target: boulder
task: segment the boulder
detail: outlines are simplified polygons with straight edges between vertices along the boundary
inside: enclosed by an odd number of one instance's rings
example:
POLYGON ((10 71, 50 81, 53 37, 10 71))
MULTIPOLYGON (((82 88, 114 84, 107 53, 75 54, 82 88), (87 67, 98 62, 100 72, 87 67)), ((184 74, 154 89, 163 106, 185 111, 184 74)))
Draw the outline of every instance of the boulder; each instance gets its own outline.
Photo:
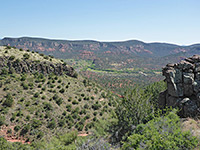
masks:
POLYGON ((200 105, 200 55, 194 55, 193 57, 187 58, 179 63, 175 64, 168 64, 164 67, 162 71, 164 76, 165 76, 165 80, 163 80, 167 82, 167 90, 163 92, 160 93, 159 98, 159 105, 162 109, 166 106, 178 107, 181 111, 179 114, 182 117, 195 117, 199 115, 200 105))
POLYGON ((166 90, 164 91, 159 94, 158 103, 159 107, 164 108, 165 105, 166 107, 166 95, 168 91, 166 90))

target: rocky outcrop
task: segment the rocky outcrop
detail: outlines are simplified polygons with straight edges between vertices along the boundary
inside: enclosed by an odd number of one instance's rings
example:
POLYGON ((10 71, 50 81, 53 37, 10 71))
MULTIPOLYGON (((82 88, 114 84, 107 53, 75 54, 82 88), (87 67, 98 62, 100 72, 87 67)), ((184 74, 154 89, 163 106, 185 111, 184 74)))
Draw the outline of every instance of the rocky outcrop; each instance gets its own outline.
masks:
POLYGON ((53 73, 57 75, 61 75, 65 74, 72 77, 77 77, 77 74, 73 68, 68 66, 65 64, 57 63, 53 63, 45 61, 40 62, 38 61, 22 60, 16 59, 18 60, 9 60, 9 58, 7 57, 0 57, 0 74, 1 74, 3 70, 7 70, 8 72, 25 73, 34 73, 36 72, 44 74, 49 74, 53 73))
POLYGON ((167 90, 163 92, 160 93, 159 100, 159 106, 162 108, 166 106, 178 107, 180 110, 180 116, 183 117, 195 117, 199 115, 200 115, 200 55, 194 55, 193 57, 187 58, 179 63, 175 64, 167 64, 165 68, 163 68, 163 74, 166 78, 167 86, 167 90))

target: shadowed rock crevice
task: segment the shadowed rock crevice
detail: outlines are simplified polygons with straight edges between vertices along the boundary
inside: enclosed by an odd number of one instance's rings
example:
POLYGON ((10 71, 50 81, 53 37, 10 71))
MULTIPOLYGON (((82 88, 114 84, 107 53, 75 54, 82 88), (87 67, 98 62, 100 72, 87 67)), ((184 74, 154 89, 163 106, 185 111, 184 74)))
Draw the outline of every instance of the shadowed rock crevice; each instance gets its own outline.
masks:
POLYGON ((61 63, 53 63, 45 61, 40 61, 42 62, 37 61, 23 60, 9 60, 9 58, 7 57, 0 57, 0 74, 1 74, 3 70, 7 70, 9 72, 13 72, 13 71, 17 73, 34 73, 36 72, 44 74, 49 74, 53 73, 57 75, 63 75, 65 74, 72 77, 77 77, 77 74, 73 68, 61 63))
POLYGON ((178 107, 180 110, 180 116, 183 117, 197 117, 200 113, 200 55, 194 55, 193 57, 187 58, 179 63, 175 64, 167 64, 165 68, 163 68, 163 74, 166 78, 165 80, 167 83, 167 90, 163 92, 160 93, 159 98, 159 106, 162 108, 166 106, 178 107))

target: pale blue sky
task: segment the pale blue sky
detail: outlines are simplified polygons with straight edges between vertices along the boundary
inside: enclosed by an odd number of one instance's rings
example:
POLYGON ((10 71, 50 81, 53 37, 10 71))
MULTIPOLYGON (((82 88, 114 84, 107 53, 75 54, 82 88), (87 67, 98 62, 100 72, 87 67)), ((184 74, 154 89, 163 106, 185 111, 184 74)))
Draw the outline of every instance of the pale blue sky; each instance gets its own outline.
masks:
POLYGON ((0 38, 7 37, 14 37, 29 36, 71 40, 82 39, 89 39, 103 41, 121 41, 133 39, 141 40, 147 42, 167 42, 185 45, 196 43, 200 43, 200 0, 0 0, 0 38))

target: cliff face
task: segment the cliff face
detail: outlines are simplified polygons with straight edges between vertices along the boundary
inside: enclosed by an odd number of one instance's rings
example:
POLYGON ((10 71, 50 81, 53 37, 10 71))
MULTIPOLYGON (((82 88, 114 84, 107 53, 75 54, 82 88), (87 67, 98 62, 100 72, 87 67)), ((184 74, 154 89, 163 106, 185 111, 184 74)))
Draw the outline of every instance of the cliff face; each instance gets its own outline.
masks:
POLYGON ((13 71, 17 73, 34 73, 36 72, 44 74, 48 74, 53 73, 57 75, 61 75, 65 74, 72 77, 76 77, 77 75, 73 68, 68 66, 64 64, 58 63, 57 64, 45 61, 41 62, 36 61, 24 60, 23 61, 19 60, 10 60, 9 57, 7 57, 3 56, 5 57, 0 57, 0 74, 5 70, 7 70, 9 72, 13 72, 13 71))
POLYGON ((163 74, 166 78, 167 86, 167 90, 161 93, 160 92, 159 103, 160 107, 169 106, 176 107, 180 108, 181 112, 180 111, 180 116, 185 117, 194 117, 200 115, 200 55, 194 55, 193 57, 187 58, 179 63, 175 64, 167 64, 165 68, 163 68, 163 74))

